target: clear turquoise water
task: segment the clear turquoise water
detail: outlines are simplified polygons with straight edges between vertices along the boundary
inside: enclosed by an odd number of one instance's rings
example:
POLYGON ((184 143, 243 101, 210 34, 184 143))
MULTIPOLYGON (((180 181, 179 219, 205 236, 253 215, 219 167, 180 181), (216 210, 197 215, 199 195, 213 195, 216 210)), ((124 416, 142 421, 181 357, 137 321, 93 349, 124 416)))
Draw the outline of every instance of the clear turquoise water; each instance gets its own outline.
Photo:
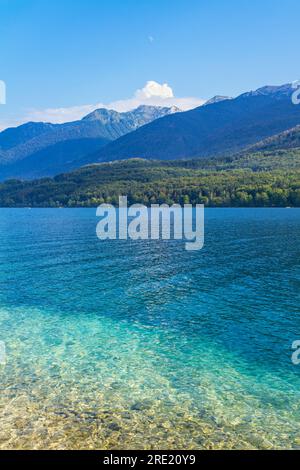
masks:
POLYGON ((0 209, 0 340, 7 342, 7 363, 0 367, 1 388, 0 401, 0 448, 148 448, 300 448, 300 367, 291 363, 291 343, 300 338, 299 283, 300 209, 206 209, 205 246, 200 252, 186 252, 182 241, 98 241, 95 231, 97 222, 94 209, 0 209))

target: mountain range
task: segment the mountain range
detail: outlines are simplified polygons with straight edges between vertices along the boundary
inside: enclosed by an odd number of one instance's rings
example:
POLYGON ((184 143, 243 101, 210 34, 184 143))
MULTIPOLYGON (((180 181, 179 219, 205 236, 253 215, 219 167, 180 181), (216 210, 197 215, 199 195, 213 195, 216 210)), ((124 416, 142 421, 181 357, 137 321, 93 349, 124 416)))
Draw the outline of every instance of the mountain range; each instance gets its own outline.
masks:
POLYGON ((78 121, 61 124, 30 122, 15 128, 9 128, 0 133, 0 179, 15 177, 29 179, 42 176, 49 176, 76 168, 81 165, 80 160, 86 155, 94 152, 108 143, 160 117, 181 111, 175 107, 140 106, 132 111, 122 113, 102 108, 94 111, 78 121))
POLYGON ((259 142, 288 130, 300 124, 300 107, 293 104, 291 97, 294 90, 291 85, 285 85, 278 87, 264 87, 252 92, 245 93, 234 99, 225 99, 182 113, 166 116, 128 134, 107 145, 94 155, 90 156, 90 162, 110 161, 137 157, 163 160, 168 159, 201 158, 231 155, 243 151, 259 142))
POLYGON ((300 106, 293 104, 291 97, 294 89, 290 83, 282 86, 267 86, 243 94, 235 98, 216 96, 198 108, 183 112, 174 107, 141 106, 133 111, 122 113, 105 109, 98 109, 79 121, 63 124, 39 123, 28 123, 16 128, 7 129, 0 133, 0 180, 12 178, 27 179, 54 175, 70 171, 86 164, 135 158, 166 160, 225 157, 250 152, 295 148, 300 147, 300 106))

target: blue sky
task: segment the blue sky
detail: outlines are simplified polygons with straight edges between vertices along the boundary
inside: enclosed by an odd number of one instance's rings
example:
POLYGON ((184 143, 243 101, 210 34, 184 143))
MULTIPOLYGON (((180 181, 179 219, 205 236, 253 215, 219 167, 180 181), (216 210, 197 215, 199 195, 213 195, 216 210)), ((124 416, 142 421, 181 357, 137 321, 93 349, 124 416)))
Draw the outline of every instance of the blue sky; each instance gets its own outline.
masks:
MULTIPOLYGON (((0 105, 0 128, 31 118, 35 120, 52 117, 47 108, 72 108, 65 118, 76 116, 82 106, 88 111, 90 106, 100 103, 109 104, 137 96, 135 90, 142 89, 149 79, 160 84, 167 83, 176 98, 209 98, 217 94, 234 96, 244 91, 264 85, 285 83, 299 78, 300 2, 295 0, 132 0, 0 0, 0 79, 7 83, 7 105, 0 105)), ((134 104, 131 99, 124 107, 134 104)))

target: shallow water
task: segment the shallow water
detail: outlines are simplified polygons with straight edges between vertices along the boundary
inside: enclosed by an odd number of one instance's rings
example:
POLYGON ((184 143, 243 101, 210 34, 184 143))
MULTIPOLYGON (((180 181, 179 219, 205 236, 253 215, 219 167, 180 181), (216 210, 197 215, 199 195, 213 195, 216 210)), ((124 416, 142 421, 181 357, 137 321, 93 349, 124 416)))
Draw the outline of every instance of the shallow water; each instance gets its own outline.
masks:
POLYGON ((300 448, 300 367, 291 363, 291 342, 300 338, 299 283, 300 209, 208 209, 205 213, 205 247, 200 251, 186 252, 182 241, 98 241, 95 232, 97 222, 94 209, 0 209, 0 339, 6 343, 7 362, 0 366, 1 389, 0 402, 0 448, 35 448, 52 449, 75 448, 116 449, 137 448, 153 449, 236 448, 300 448))

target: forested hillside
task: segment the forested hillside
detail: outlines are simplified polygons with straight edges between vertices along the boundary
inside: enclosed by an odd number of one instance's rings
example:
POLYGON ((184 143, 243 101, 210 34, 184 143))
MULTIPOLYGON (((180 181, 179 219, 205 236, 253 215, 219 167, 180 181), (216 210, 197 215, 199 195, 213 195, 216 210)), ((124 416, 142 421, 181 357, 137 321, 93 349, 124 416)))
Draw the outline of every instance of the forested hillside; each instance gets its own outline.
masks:
POLYGON ((128 195, 128 203, 143 203, 147 205, 154 203, 202 203, 213 207, 232 206, 236 207, 293 206, 300 207, 300 150, 283 150, 273 154, 269 152, 244 155, 235 158, 204 160, 168 161, 160 161, 135 159, 119 162, 91 165, 87 166, 68 174, 59 175, 53 178, 45 178, 33 181, 25 181, 11 180, 0 184, 0 207, 61 207, 81 207, 96 206, 104 202, 117 204, 119 195, 128 195))

